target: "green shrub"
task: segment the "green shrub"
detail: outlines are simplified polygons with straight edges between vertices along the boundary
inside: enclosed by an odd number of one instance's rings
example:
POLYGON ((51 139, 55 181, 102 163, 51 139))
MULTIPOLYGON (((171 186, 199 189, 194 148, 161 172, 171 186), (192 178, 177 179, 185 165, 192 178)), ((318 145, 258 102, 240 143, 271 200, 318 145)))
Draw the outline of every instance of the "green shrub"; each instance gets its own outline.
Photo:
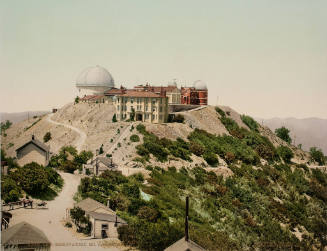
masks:
POLYGON ((325 165, 325 157, 321 149, 317 149, 316 147, 311 147, 310 150, 310 156, 312 161, 317 162, 321 167, 321 165, 325 165))
POLYGON ((135 142, 139 142, 140 140, 139 136, 135 134, 134 134, 130 136, 130 141, 135 142))
POLYGON ((241 115, 241 118, 244 124, 245 124, 253 131, 258 132, 258 124, 252 117, 245 115, 241 115))
POLYGON ((294 157, 294 155, 292 151, 289 147, 284 146, 280 146, 277 148, 277 152, 281 159, 285 161, 285 163, 290 163, 292 158, 294 157))
POLYGON ((138 124, 136 127, 137 131, 142 134, 145 134, 146 130, 145 126, 142 124, 138 124))
POLYGON ((207 163, 211 166, 215 166, 215 167, 217 166, 219 162, 217 157, 216 154, 215 154, 211 152, 207 152, 205 153, 204 153, 203 157, 207 163))
POLYGON ((280 138, 286 142, 290 144, 292 141, 290 135, 289 136, 290 130, 283 126, 284 127, 278 128, 275 130, 275 134, 280 138))
POLYGON ((51 134, 50 132, 47 132, 44 136, 43 138, 44 142, 47 142, 52 139, 51 134))

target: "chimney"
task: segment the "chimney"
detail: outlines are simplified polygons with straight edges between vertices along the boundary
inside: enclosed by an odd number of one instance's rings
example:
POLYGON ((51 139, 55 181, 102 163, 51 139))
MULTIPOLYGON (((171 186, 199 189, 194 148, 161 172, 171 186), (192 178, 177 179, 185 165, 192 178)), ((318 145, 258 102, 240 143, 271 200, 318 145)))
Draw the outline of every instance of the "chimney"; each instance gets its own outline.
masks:
POLYGON ((35 136, 33 134, 32 136, 32 140, 35 140, 35 136))
POLYGON ((188 224, 189 208, 189 198, 187 195, 186 200, 186 207, 185 222, 185 241, 187 241, 188 243, 189 239, 189 229, 188 224))

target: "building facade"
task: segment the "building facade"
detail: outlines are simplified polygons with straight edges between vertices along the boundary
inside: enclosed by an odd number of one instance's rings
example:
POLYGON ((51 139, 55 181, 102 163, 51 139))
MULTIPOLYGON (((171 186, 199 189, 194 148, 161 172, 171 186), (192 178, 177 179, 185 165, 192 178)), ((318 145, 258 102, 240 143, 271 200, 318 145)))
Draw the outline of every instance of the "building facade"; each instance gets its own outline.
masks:
POLYGON ((32 135, 32 139, 20 147, 16 149, 17 162, 20 166, 24 166, 26 164, 33 162, 35 162, 41 165, 46 166, 47 166, 50 158, 50 147, 37 140, 34 135, 32 135))
POLYGON ((174 84, 170 84, 167 86, 152 86, 148 84, 144 85, 139 85, 134 87, 134 90, 142 91, 153 92, 159 95, 163 95, 167 96, 168 100, 168 104, 181 104, 181 90, 178 88, 176 83, 172 83, 174 84))
POLYGON ((163 123, 167 122, 168 116, 168 98, 164 95, 160 95, 153 92, 140 90, 126 90, 124 93, 116 96, 114 103, 116 110, 116 117, 118 121, 128 120, 129 119, 137 121, 147 122, 154 123, 163 123))

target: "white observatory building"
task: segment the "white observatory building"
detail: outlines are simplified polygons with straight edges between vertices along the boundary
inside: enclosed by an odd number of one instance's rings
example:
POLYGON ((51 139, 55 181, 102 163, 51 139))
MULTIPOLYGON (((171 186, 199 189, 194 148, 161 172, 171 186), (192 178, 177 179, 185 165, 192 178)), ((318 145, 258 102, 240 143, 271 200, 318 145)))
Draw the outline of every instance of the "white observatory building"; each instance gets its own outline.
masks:
POLYGON ((76 81, 76 87, 79 91, 84 90, 90 91, 94 94, 102 94, 106 91, 111 89, 115 87, 114 82, 114 80, 111 74, 104 68, 98 65, 97 66, 89 67, 82 71, 79 75, 76 81))

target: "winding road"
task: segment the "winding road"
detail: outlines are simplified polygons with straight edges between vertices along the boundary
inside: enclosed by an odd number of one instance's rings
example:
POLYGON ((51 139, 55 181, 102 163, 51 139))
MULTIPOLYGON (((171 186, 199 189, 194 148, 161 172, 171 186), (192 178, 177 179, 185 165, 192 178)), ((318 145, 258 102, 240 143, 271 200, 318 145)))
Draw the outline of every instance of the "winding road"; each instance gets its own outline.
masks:
POLYGON ((52 121, 52 117, 54 114, 52 113, 47 116, 46 121, 53 124, 63 126, 68 128, 78 133, 79 134, 79 138, 78 139, 74 144, 75 145, 78 152, 81 150, 87 137, 86 133, 79 129, 70 125, 54 121, 53 119, 52 121))

